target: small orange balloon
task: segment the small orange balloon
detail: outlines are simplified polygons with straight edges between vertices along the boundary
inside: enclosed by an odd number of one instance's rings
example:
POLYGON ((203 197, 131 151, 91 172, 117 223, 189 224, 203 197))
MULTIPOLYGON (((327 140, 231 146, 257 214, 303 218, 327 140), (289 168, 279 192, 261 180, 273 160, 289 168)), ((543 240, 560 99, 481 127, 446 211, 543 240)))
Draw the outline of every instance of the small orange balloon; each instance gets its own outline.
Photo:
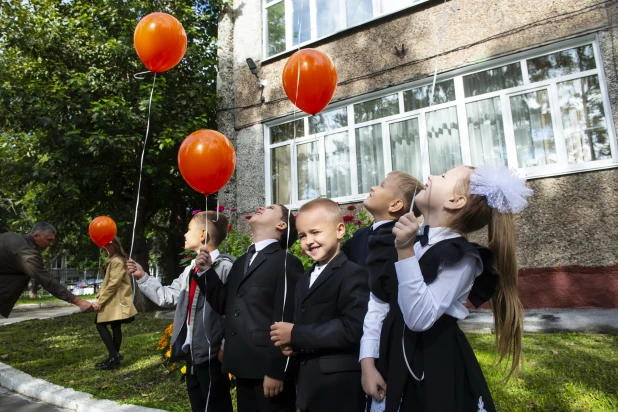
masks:
POLYGON ((105 216, 99 216, 92 220, 89 226, 89 234, 94 243, 101 247, 109 244, 112 240, 116 234, 117 230, 114 220, 109 217, 105 216))
POLYGON ((182 143, 178 153, 178 163, 181 174, 187 183, 195 190, 205 195, 210 195, 220 190, 230 179, 235 169, 236 159, 235 151, 229 139, 219 132, 212 130, 199 130, 188 136, 182 143))
POLYGON ((184 28, 178 20, 169 14, 158 12, 154 12, 142 18, 135 29, 134 38, 134 45, 138 55, 141 60, 148 69, 154 72, 164 72, 176 66, 182 59, 185 53, 187 46, 187 37, 184 28))
POLYGON ((320 112, 328 105, 332 98, 336 89, 338 76, 337 71, 330 57, 324 53, 318 50, 309 48, 298 51, 291 56, 284 67, 282 77, 283 86, 287 96, 299 109, 309 114, 314 115, 320 112), (300 75, 299 72, 299 63, 300 65, 300 75))

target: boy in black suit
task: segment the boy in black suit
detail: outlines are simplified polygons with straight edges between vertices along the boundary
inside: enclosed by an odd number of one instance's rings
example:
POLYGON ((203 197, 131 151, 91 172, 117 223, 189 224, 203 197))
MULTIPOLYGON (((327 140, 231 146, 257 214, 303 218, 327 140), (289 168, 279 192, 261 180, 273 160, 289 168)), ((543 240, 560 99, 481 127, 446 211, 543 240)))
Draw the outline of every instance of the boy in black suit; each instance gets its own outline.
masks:
POLYGON ((205 291, 207 301, 215 311, 226 316, 225 348, 223 358, 223 371, 236 376, 237 388, 237 406, 239 412, 295 412, 295 381, 287 366, 288 358, 270 341, 269 328, 275 321, 292 321, 293 315, 295 286, 304 269, 299 259, 285 252, 288 236, 288 217, 289 221, 289 244, 293 244, 297 237, 294 218, 282 204, 259 208, 249 222, 253 243, 246 254, 236 260, 229 274, 226 285, 222 283, 212 267, 210 255, 204 247, 195 260, 199 270, 195 277, 201 291, 205 291))
MULTIPOLYGON (((410 203, 415 191, 417 193, 424 189, 424 185, 406 172, 398 171, 394 171, 389 173, 383 181, 378 185, 372 187, 369 195, 363 204, 368 211, 373 215, 374 221, 370 226, 358 229, 350 239, 343 244, 342 249, 346 254, 350 260, 362 266, 367 267, 367 259, 370 253, 368 241, 371 233, 381 225, 390 222, 396 222, 402 214, 401 211, 409 212, 403 206, 404 201, 408 203, 408 210, 410 203), (390 194, 395 192, 395 196, 390 194)), ((414 212, 417 217, 420 216, 420 211, 415 207, 414 212)))
MULTIPOLYGON (((386 393, 386 363, 380 362, 387 355, 379 348, 386 348, 387 334, 382 334, 383 323, 392 305, 398 309, 396 298, 398 283, 394 265, 398 258, 397 251, 394 245, 395 238, 391 231, 400 217, 409 211, 414 194, 424 189, 424 185, 406 172, 394 171, 387 175, 380 185, 373 187, 364 205, 369 212, 373 214, 375 221, 370 228, 366 228, 368 253, 364 256, 369 273, 370 296, 367 313, 365 317, 359 357, 362 367, 362 384, 364 392, 378 402, 382 402, 386 393)), ((419 217, 420 213, 415 209, 415 215, 419 217)))
POLYGON ((296 286, 294 323, 277 322, 271 328, 271 337, 286 355, 295 353, 300 364, 297 397, 297 406, 303 411, 317 411, 358 412, 363 410, 365 402, 360 380, 361 376, 358 360, 359 346, 369 296, 367 270, 350 261, 340 249, 340 241, 346 232, 340 209, 336 203, 328 199, 320 198, 308 202, 300 208, 297 218, 297 228, 303 252, 317 262, 301 279, 296 286))

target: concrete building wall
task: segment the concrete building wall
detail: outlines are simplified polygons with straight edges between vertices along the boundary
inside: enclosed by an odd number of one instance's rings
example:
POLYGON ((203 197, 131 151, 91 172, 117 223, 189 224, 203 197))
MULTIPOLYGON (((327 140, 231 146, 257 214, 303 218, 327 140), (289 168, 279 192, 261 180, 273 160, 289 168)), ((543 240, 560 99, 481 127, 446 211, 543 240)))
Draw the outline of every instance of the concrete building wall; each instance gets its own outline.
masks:
MULTIPOLYGON (((438 45, 443 9, 443 1, 431 1, 318 41, 308 46, 320 49, 330 56, 338 69, 339 81, 333 103, 432 76, 437 55, 439 73, 444 73, 498 57, 589 34, 598 36, 614 124, 618 124, 618 2, 590 0, 528 0, 508 1, 466 0, 457 2, 458 9, 453 12, 449 1, 443 38, 438 45), (394 55, 394 47, 408 47, 407 55, 402 59, 394 55)), ((530 180, 529 185, 535 192, 528 209, 517 217, 519 249, 518 256, 524 285, 528 282, 528 294, 538 300, 538 274, 554 272, 553 282, 547 276, 542 282, 560 292, 565 300, 582 285, 569 282, 591 267, 599 268, 591 276, 579 279, 592 287, 591 294, 608 295, 608 287, 618 289, 618 196, 618 168, 530 180)), ((220 79, 219 90, 222 99, 218 116, 219 128, 235 144, 238 160, 235 176, 225 190, 225 205, 238 207, 240 216, 251 213, 257 206, 265 203, 264 122, 290 115, 294 110, 281 85, 281 72, 292 52, 262 61, 262 2, 258 0, 233 0, 220 25, 220 79), (259 77, 269 82, 264 91, 265 103, 259 103, 260 91, 256 77, 250 73, 244 60, 251 57, 260 67, 259 77)), ((614 296, 591 305, 618 307, 618 292, 614 296)), ((478 233, 472 239, 482 241, 484 236, 478 233)), ((244 218, 235 223, 242 231, 244 218)))

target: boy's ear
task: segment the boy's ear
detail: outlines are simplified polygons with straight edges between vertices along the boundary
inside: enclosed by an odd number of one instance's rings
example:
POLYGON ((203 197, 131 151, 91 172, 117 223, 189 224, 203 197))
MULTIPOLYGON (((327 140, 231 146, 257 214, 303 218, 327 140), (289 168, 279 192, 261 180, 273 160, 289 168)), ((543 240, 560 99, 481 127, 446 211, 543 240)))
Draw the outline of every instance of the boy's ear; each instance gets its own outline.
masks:
POLYGON ((400 211, 404 208, 404 204, 403 200, 399 199, 395 199, 397 200, 392 201, 390 205, 389 206, 389 210, 388 208, 389 213, 394 214, 400 211))
POLYGON ((345 235, 345 224, 343 223, 338 223, 336 231, 337 235, 337 239, 341 240, 345 235))
POLYGON ((443 207, 447 210, 450 211, 456 211, 461 209, 466 205, 467 201, 467 197, 463 195, 455 194, 450 198, 450 199, 446 201, 443 207))
POLYGON ((286 222, 282 221, 281 221, 277 224, 276 229, 282 231, 287 230, 288 225, 287 224, 286 222))

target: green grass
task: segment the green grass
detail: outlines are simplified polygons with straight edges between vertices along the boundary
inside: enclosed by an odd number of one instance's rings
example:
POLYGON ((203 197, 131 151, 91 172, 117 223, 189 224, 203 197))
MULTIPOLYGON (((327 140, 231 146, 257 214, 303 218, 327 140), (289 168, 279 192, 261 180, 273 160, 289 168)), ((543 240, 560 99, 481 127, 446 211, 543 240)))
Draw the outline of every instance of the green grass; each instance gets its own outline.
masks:
MULTIPOLYGON (((120 369, 109 371, 97 371, 92 366, 106 357, 106 351, 94 327, 94 314, 78 314, 66 317, 21 323, 0 327, 0 360, 36 377, 64 386, 90 393, 96 397, 173 411, 190 411, 185 385, 176 374, 166 374, 160 352, 155 351, 157 342, 170 321, 157 319, 150 314, 139 313, 134 323, 123 326, 124 338, 122 351, 125 357, 120 369)), ((490 335, 467 335, 482 366, 499 411, 618 411, 618 335, 562 333, 558 334, 527 334, 524 339, 525 368, 518 378, 504 384, 502 371, 494 367, 494 337, 490 335)))
MULTIPOLYGON (((36 299, 24 298, 20 298, 16 303, 16 305, 23 304, 41 303, 54 302, 59 302, 63 301, 53 296, 42 296, 36 299)), ((90 294, 88 295, 81 295, 78 297, 88 300, 93 299, 97 296, 94 294, 90 294)))

